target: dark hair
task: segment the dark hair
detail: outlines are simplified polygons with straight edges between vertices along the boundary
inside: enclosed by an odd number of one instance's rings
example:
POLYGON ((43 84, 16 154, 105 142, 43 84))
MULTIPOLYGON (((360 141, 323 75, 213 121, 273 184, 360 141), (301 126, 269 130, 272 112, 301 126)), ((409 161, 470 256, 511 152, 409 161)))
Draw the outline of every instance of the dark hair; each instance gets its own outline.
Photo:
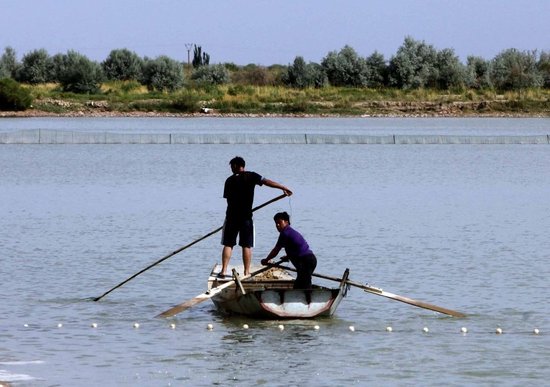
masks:
POLYGON ((288 213, 286 212, 279 212, 274 215, 274 219, 275 221, 279 219, 282 220, 287 221, 290 225, 290 218, 288 213))
POLYGON ((231 166, 242 167, 244 168, 245 166, 245 161, 242 157, 238 156, 237 156, 232 159, 231 159, 229 163, 231 166))

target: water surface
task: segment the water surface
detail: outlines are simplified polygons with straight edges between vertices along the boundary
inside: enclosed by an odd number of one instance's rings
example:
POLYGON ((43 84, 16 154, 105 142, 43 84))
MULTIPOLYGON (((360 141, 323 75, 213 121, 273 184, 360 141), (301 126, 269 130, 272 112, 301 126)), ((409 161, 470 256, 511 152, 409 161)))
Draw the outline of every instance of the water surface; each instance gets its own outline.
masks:
MULTIPOLYGON (((87 386, 96 384, 117 386, 184 385, 484 385, 544 385, 550 374, 548 370, 550 315, 548 300, 550 212, 548 208, 550 148, 544 145, 344 145, 4 145, 0 147, 0 233, 1 257, 0 378, 19 386, 87 386), (384 290, 468 313, 467 319, 456 319, 352 289, 333 318, 310 321, 260 321, 220 316, 208 301, 168 321, 154 318, 156 314, 203 291, 210 268, 220 259, 219 235, 213 236, 152 269, 96 303, 85 298, 98 296, 154 261, 220 226, 223 220, 222 185, 229 173, 228 162, 235 154, 245 157, 248 168, 289 186, 296 194, 257 212, 255 262, 267 255, 278 236, 271 220, 274 213, 283 210, 291 213, 293 225, 304 234, 319 259, 318 272, 338 277, 348 266, 351 280, 370 283, 384 290), (499 326, 505 333, 494 334, 499 326)), ((124 130, 126 125, 151 130, 152 120, 126 122, 115 120, 113 130, 124 130)), ((257 188, 256 205, 280 194, 277 190, 257 188)), ((289 132, 304 130, 300 119, 283 129, 289 132)), ((521 129, 533 133, 541 130, 537 122, 521 129)), ((424 124, 411 121, 416 134, 424 124)), ((70 130, 87 130, 74 122, 70 130)), ((104 124, 90 121, 95 130, 104 124)), ((458 124, 467 130, 470 120, 458 124)), ((64 118, 55 129, 67 124, 64 118)))

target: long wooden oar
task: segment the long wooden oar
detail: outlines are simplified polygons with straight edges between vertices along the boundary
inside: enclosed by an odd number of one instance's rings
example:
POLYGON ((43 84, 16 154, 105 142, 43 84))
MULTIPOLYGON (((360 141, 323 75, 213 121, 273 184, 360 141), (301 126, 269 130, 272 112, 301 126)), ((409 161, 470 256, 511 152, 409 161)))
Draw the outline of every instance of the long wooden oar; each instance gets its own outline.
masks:
MULTIPOLYGON (((178 249, 156 261, 125 280, 98 297, 92 298, 93 301, 98 301, 114 290, 122 286, 134 278, 171 257, 201 241, 218 232, 223 229, 223 225, 198 239, 178 249)), ((266 206, 287 196, 286 194, 282 194, 252 209, 252 212, 256 211, 266 206)))
MULTIPOLYGON (((362 289, 366 292, 377 295, 392 299, 415 306, 445 314, 455 317, 465 317, 466 315, 460 312, 437 306, 432 304, 387 292, 375 287, 373 287, 349 280, 344 281, 349 285, 357 287, 362 289)), ((321 274, 313 273, 313 276, 338 282, 343 280, 339 278, 321 274)), ((289 267, 279 265, 280 268, 296 272, 296 269, 289 267)))
MULTIPOLYGON (((163 312, 156 316, 166 318, 171 317, 184 311, 188 309, 213 297, 221 292, 225 289, 235 284, 235 277, 234 279, 224 283, 205 292, 200 294, 195 297, 180 304, 176 305, 169 309, 163 312)), ((238 278, 242 281, 250 278, 270 269, 271 268, 277 265, 284 261, 281 260, 273 264, 271 264, 251 273, 250 275, 245 276, 238 278)))

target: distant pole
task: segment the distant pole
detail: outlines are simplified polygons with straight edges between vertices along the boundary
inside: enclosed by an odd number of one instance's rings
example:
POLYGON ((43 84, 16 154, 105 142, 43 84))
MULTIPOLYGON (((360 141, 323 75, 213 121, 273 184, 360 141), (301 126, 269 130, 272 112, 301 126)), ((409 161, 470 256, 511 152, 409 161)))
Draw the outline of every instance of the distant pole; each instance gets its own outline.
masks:
POLYGON ((185 45, 187 50, 188 58, 188 70, 190 70, 191 63, 190 62, 190 52, 193 46, 193 43, 186 43, 185 45))

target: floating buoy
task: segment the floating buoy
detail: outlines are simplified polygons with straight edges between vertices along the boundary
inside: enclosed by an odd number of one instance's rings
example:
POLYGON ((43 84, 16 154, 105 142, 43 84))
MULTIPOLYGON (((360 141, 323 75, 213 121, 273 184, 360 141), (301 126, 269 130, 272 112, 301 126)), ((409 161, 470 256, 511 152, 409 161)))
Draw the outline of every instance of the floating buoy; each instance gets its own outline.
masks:
POLYGON ((94 323, 91 324, 92 329, 93 328, 97 328, 98 326, 98 324, 94 322, 94 323))
POLYGON ((243 329, 246 329, 244 330, 249 329, 249 325, 247 324, 243 324, 243 329))
POLYGON ((172 323, 171 322, 170 327, 171 329, 175 329, 176 328, 176 324, 172 323))
POLYGON ((314 330, 319 330, 320 329, 319 325, 315 325, 314 328, 314 330))
POLYGON ((279 326, 278 324, 278 329, 282 331, 284 330, 284 325, 280 324, 279 326))
POLYGON ((208 331, 209 330, 213 330, 213 324, 209 323, 207 326, 208 331))
POLYGON ((498 334, 502 334, 503 332, 503 330, 499 327, 497 327, 495 333, 498 334))
POLYGON ((25 323, 23 326, 26 328, 30 327, 29 326, 29 325, 25 323))
POLYGON ((469 332, 468 331, 466 327, 462 327, 461 330, 461 332, 465 334, 465 333, 469 332))
POLYGON ((63 326, 63 324, 62 323, 58 323, 57 326, 58 328, 62 328, 63 326))
POLYGON ((534 334, 537 335, 540 333, 539 329, 537 328, 536 327, 533 331, 534 334))
POLYGON ((355 330, 355 327, 353 326, 349 326, 349 330, 352 332, 356 331, 355 330))
POLYGON ((428 333, 429 331, 428 327, 424 327, 423 330, 424 333, 428 333))
POLYGON ((393 330, 391 326, 387 326, 389 327, 386 327, 386 331, 388 332, 392 332, 393 330))
POLYGON ((137 329, 140 327, 139 323, 134 323, 133 326, 136 330, 137 329))

